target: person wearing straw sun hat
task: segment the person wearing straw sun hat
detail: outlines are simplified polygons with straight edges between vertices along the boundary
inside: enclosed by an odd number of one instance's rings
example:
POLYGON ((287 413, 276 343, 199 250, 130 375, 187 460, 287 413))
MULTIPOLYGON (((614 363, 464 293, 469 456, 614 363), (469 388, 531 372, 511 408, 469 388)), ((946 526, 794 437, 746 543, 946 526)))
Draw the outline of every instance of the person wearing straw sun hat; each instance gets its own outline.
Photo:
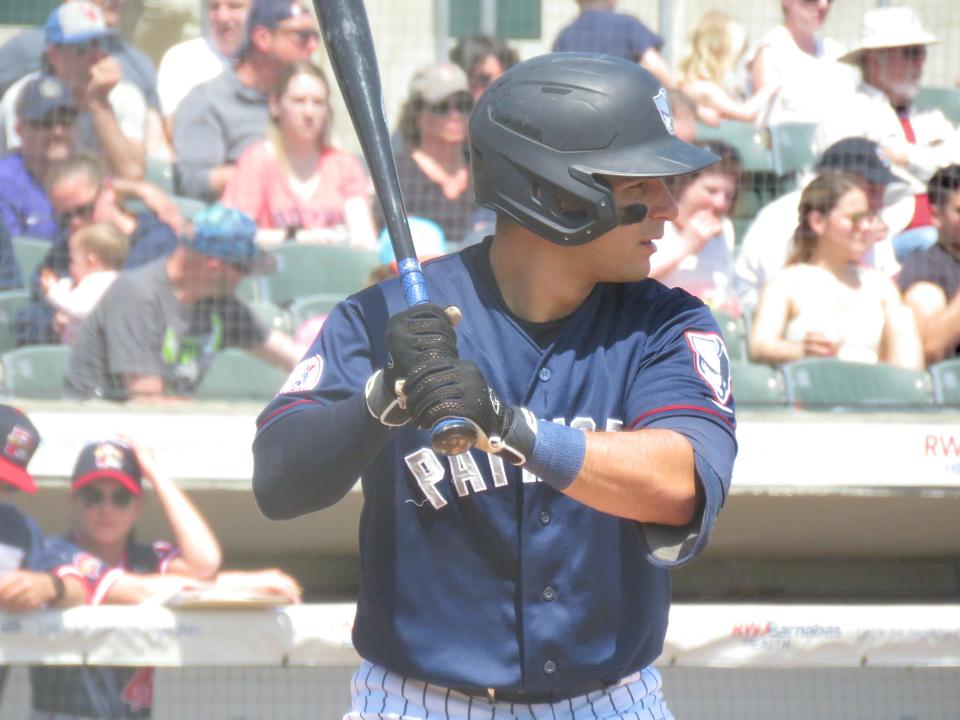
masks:
POLYGON ((910 251, 932 244, 937 238, 931 224, 929 203, 925 191, 926 183, 938 167, 960 160, 960 138, 955 127, 939 109, 917 109, 913 103, 921 87, 921 80, 928 47, 939 40, 924 27, 914 9, 899 6, 874 8, 865 12, 858 43, 839 60, 858 66, 861 70, 862 82, 855 93, 826 110, 815 134, 814 149, 818 154, 840 138, 855 136, 865 137, 878 143, 892 164, 892 171, 907 183, 895 186, 891 190, 901 194, 895 199, 904 218, 906 231, 894 239, 894 249, 901 262, 910 251))

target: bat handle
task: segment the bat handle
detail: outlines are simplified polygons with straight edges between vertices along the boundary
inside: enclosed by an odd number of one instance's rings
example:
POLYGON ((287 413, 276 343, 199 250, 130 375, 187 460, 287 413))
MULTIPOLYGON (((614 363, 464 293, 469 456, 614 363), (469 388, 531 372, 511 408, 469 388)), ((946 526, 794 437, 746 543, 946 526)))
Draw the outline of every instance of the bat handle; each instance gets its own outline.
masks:
MULTIPOLYGON (((477 443, 477 429, 471 422, 462 418, 450 417, 438 421, 431 430, 431 445, 433 450, 446 456, 458 455, 468 451, 477 443)), ((406 302, 410 307, 428 302, 426 286, 418 261, 414 258, 404 258, 398 262, 398 269, 406 302)))

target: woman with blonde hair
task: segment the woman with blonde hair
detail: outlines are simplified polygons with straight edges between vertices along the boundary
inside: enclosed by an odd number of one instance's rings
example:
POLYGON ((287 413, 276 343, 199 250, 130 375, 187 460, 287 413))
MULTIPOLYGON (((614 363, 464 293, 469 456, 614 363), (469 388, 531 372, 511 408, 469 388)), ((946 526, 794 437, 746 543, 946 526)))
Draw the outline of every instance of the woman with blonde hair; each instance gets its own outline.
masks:
POLYGON ((690 34, 688 52, 679 65, 679 88, 696 103, 698 116, 704 122, 715 126, 722 119, 752 122, 765 109, 778 89, 778 85, 774 83, 769 84, 749 98, 744 98, 732 89, 735 85, 731 80, 747 48, 747 35, 743 27, 727 14, 717 11, 707 11, 701 18, 690 34))
POLYGON ((794 236, 794 246, 785 268, 771 278, 763 290, 754 320, 749 347, 751 360, 773 364, 787 362, 809 356, 830 357, 869 363, 884 363, 907 368, 924 368, 924 361, 915 319, 891 279, 874 269, 861 266, 861 260, 877 238, 880 221, 869 205, 866 192, 859 180, 846 174, 832 172, 819 175, 803 191, 800 202, 799 223, 794 236))
POLYGON ((311 63, 297 63, 283 73, 270 95, 269 105, 271 120, 265 139, 248 147, 238 159, 237 168, 223 194, 222 204, 244 211, 256 221, 259 241, 267 243, 294 240, 305 242, 344 243, 366 248, 376 247, 371 210, 372 186, 360 159, 330 144, 329 84, 322 70, 311 63))

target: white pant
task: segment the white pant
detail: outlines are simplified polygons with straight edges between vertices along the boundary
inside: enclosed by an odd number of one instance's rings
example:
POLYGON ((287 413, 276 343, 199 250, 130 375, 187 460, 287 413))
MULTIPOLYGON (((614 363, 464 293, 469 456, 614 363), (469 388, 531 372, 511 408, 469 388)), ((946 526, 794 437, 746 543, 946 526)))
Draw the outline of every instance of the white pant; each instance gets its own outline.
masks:
POLYGON ((343 716, 343 720, 497 720, 674 720, 662 697, 660 675, 654 668, 648 668, 606 688, 555 703, 525 704, 491 701, 487 698, 470 696, 439 686, 408 678, 364 660, 351 681, 352 711, 343 716))

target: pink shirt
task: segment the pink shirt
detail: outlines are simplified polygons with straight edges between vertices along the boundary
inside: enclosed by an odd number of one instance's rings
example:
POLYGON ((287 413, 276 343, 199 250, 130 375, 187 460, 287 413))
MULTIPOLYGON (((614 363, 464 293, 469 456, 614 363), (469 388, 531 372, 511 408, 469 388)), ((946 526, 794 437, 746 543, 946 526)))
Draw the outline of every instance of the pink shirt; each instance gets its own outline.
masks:
POLYGON ((222 204, 244 211, 254 219, 258 227, 271 229, 292 227, 312 229, 337 227, 344 224, 344 203, 348 198, 371 196, 372 187, 363 165, 356 157, 343 151, 331 148, 325 149, 319 158, 315 188, 311 196, 306 199, 294 192, 272 145, 267 141, 260 141, 245 149, 237 161, 237 170, 223 193, 222 204))

